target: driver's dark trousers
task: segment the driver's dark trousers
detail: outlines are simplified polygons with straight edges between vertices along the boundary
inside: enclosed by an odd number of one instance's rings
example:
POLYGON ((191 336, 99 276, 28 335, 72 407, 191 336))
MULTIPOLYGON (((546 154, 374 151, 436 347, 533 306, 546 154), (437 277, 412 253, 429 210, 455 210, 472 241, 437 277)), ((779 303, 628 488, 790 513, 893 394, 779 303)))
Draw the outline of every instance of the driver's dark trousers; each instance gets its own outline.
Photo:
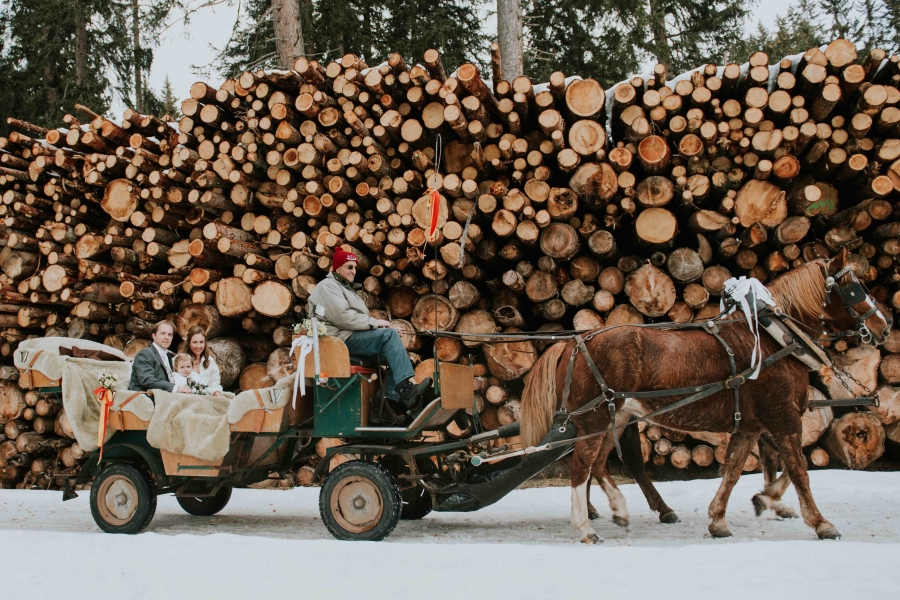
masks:
POLYGON ((354 331, 345 342, 350 355, 365 357, 380 357, 382 363, 386 362, 389 367, 386 378, 385 387, 388 398, 395 401, 399 399, 396 389, 396 385, 414 376, 414 371, 407 352, 403 345, 398 331, 392 328, 381 328, 373 330, 354 331))

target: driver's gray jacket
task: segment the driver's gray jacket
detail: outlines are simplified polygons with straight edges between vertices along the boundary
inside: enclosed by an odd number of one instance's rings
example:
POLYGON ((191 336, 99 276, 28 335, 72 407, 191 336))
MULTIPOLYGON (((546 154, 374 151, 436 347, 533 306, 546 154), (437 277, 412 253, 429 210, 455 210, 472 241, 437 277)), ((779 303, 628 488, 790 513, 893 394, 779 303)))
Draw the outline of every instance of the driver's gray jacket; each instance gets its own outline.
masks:
POLYGON ((377 320, 369 315, 369 311, 363 299, 353 290, 343 285, 335 279, 333 273, 329 273, 326 277, 316 285, 308 300, 308 309, 312 315, 312 305, 322 306, 325 310, 324 320, 328 335, 337 337, 343 341, 347 340, 354 331, 377 329, 377 320))

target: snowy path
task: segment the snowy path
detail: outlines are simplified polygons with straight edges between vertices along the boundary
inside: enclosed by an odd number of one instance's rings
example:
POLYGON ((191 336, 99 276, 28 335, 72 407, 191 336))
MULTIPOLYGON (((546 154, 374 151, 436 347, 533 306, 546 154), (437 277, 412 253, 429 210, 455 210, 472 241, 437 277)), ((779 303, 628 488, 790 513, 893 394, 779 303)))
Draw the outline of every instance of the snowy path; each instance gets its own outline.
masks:
MULTIPOLYGON (((299 488, 291 491, 237 490, 227 508, 215 518, 189 517, 170 496, 161 497, 156 518, 140 536, 101 535, 91 518, 87 494, 62 504, 60 492, 0 491, 0 562, 4 567, 4 590, 13 598, 282 598, 473 599, 578 598, 757 599, 900 598, 900 473, 818 472, 811 473, 812 489, 822 512, 845 536, 840 542, 820 542, 800 520, 778 521, 772 513, 754 518, 749 498, 761 487, 761 475, 743 476, 734 492, 728 520, 734 538, 719 541, 708 538, 706 510, 719 480, 659 483, 660 492, 683 522, 665 526, 650 512, 636 485, 622 486, 633 520, 628 530, 613 525, 602 491, 596 485, 591 493, 604 518, 594 524, 605 543, 591 548, 580 545, 568 523, 569 488, 522 489, 478 514, 433 514, 418 522, 402 522, 388 541, 379 543, 341 543, 332 539, 318 518, 318 489, 299 488)), ((785 498, 798 509, 793 490, 785 498)))

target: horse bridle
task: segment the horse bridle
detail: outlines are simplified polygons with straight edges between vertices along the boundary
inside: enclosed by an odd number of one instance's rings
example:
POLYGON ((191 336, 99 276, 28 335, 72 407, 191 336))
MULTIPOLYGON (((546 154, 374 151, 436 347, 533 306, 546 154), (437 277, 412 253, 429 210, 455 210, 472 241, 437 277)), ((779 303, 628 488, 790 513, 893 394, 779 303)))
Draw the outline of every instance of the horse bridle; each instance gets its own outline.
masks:
POLYGON ((825 293, 835 292, 850 315, 857 321, 857 333, 864 344, 872 341, 873 336, 866 324, 867 319, 873 315, 878 315, 882 320, 887 321, 875 302, 871 297, 867 289, 858 279, 849 265, 844 267, 833 276, 829 274, 825 265, 820 265, 825 281, 825 293), (868 308, 865 313, 859 314, 852 306, 865 301, 868 308), (837 282, 846 275, 850 275, 850 281, 842 286, 837 282))

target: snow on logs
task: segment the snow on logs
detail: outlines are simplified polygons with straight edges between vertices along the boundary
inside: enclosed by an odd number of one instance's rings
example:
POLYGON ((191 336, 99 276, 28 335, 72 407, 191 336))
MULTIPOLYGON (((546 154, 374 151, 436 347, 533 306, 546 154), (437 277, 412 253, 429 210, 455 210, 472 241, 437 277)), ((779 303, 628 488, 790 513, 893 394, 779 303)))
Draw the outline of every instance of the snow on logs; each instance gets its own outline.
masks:
MULTIPOLYGON (((414 362, 474 361, 479 376, 474 405, 484 407, 483 423, 516 418, 523 378, 546 345, 509 338, 486 343, 482 338, 440 339, 434 346, 420 334, 437 329, 463 334, 572 329, 663 320, 690 322, 715 316, 725 279, 743 275, 768 281, 803 262, 849 248, 855 273, 887 308, 899 311, 900 61, 878 49, 859 57, 851 43, 838 39, 822 51, 812 48, 794 64, 754 53, 744 76, 740 65, 706 66, 667 82, 664 68, 619 84, 608 93, 594 80, 569 79, 557 71, 542 87, 523 77, 487 86, 475 64, 463 64, 452 76, 436 51, 427 51, 423 66, 409 66, 398 53, 373 69, 352 54, 326 64, 300 57, 287 72, 246 72, 218 87, 195 83, 175 125, 127 109, 120 124, 89 111, 65 116, 66 129, 49 130, 11 119, 14 131, 0 141, 0 327, 0 354, 8 363, 17 342, 32 335, 64 335, 101 341, 132 355, 147 345, 147 332, 156 320, 171 319, 180 335, 201 324, 229 367, 222 380, 231 387, 262 385, 291 370, 284 351, 311 290, 330 268, 330 256, 339 245, 361 257, 358 280, 373 316, 391 318, 414 362), (436 232, 430 239, 431 188, 441 195, 436 232), (443 139, 442 161, 435 163, 435 135, 443 139)), ((882 405, 861 416, 815 412, 807 444, 812 462, 860 467, 877 458, 884 440, 900 442, 900 339, 896 334, 879 350, 832 344, 842 366, 879 395, 882 405)), ((728 440, 706 434, 660 434, 651 426, 642 433, 646 460, 680 469, 721 463, 728 440)), ((16 437, 33 422, 12 393, 16 372, 0 366, 0 419, 16 437)), ((5 464, 16 475, 0 481, 22 483, 27 465, 5 464)), ((77 450, 57 448, 62 463, 75 465, 77 450)), ((66 439, 64 413, 57 413, 53 429, 66 439)), ((57 483, 40 471, 28 483, 57 483)), ((830 380, 833 395, 845 388, 830 380)))

